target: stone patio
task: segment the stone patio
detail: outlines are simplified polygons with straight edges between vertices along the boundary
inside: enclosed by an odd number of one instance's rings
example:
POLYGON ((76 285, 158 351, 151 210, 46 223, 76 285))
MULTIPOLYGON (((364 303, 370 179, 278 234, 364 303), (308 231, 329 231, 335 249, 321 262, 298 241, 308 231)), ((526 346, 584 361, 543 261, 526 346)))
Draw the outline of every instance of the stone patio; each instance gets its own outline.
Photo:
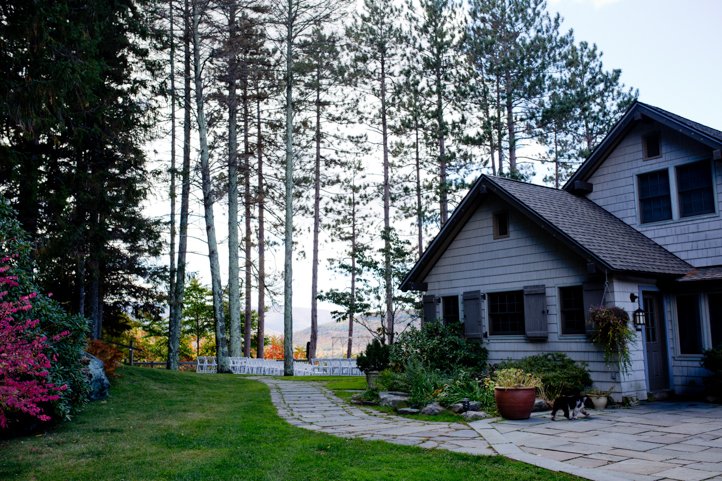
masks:
POLYGON ((657 402, 631 408, 590 411, 593 416, 573 421, 563 419, 552 422, 549 413, 535 414, 530 420, 510 421, 497 418, 465 423, 425 422, 386 414, 347 404, 317 383, 258 379, 270 386, 272 399, 280 415, 293 425, 338 436, 388 441, 392 443, 481 455, 499 454, 548 469, 599 481, 626 480, 652 481, 661 480, 695 481, 700 480, 722 480, 722 406, 699 403, 679 403, 657 402))

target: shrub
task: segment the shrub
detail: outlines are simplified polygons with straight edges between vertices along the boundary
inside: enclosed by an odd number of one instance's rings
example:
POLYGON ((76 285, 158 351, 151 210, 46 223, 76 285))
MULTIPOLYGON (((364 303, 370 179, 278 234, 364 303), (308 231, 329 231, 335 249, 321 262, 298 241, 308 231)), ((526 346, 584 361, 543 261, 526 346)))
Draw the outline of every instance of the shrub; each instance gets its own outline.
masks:
MULTIPOLYGON (((49 294, 33 294, 32 311, 22 310, 15 312, 12 316, 14 325, 24 325, 29 321, 38 321, 32 329, 32 335, 45 338, 43 352, 50 363, 46 380, 56 386, 66 386, 65 390, 59 393, 60 398, 48 403, 44 413, 56 419, 67 419, 86 402, 89 389, 82 361, 82 353, 85 346, 89 327, 87 320, 80 316, 68 314, 59 304, 51 299, 49 294)), ((2 302, 16 302, 30 293, 37 293, 38 289, 33 279, 34 268, 31 256, 32 247, 26 235, 15 218, 14 212, 0 196, 0 257, 5 258, 8 267, 6 276, 12 277, 14 282, 3 287, 7 292, 2 302)), ((23 426, 16 426, 21 431, 23 426)))
POLYGON ((712 375, 707 377, 704 379, 705 389, 707 394, 714 397, 717 402, 722 401, 722 345, 715 348, 704 351, 701 366, 712 372, 712 375))
POLYGON ((480 401, 486 396, 485 389, 480 379, 465 371, 458 371, 457 374, 444 385, 441 392, 437 398, 441 405, 448 406, 460 402, 465 399, 480 401))
MULTIPOLYGON (((35 295, 22 296, 16 300, 4 300, 9 292, 5 290, 0 293, 0 353, 0 432, 17 426, 8 426, 22 420, 35 419, 44 423, 53 419, 48 415, 47 404, 60 400, 60 394, 67 389, 67 385, 56 385, 49 378, 50 360, 46 354, 48 347, 47 337, 37 327, 40 321, 29 319, 17 322, 14 317, 21 313, 28 313, 32 308, 31 300, 35 295)), ((7 275, 8 266, 2 266, 0 270, 0 286, 7 288, 18 287, 15 278, 7 275)), ((65 333, 60 333, 54 340, 58 341, 65 333)))
POLYGON ((540 378, 535 374, 516 368, 505 368, 495 372, 494 378, 496 387, 513 388, 531 388, 544 389, 540 378))
POLYGON ((544 395, 547 401, 551 401, 563 394, 572 394, 580 392, 593 383, 585 365, 576 363, 564 353, 547 353, 528 357, 515 361, 506 361, 499 364, 499 369, 516 368, 534 374, 541 379, 544 395))
POLYGON ((409 402, 412 406, 421 407, 433 402, 441 392, 444 386, 448 381, 440 371, 429 369, 417 360, 412 358, 406 365, 403 375, 401 386, 406 388, 403 390, 409 393, 409 402))
POLYGON ((389 347, 377 339, 375 339, 370 343, 368 344, 364 352, 359 355, 356 361, 357 366, 360 370, 365 372, 372 371, 382 371, 389 367, 389 347))
POLYGON ((389 391, 404 391, 407 387, 405 382, 403 373, 399 373, 387 368, 380 372, 376 384, 380 390, 389 391))
POLYGON ((106 374, 109 378, 113 378, 117 377, 116 370, 120 365, 124 356, 123 352, 112 346, 100 340, 91 340, 88 344, 86 351, 90 354, 96 357, 103 362, 104 369, 106 374))
POLYGON ((391 347, 390 359, 392 367, 396 370, 403 370, 408 360, 414 359, 430 370, 445 373, 452 373, 457 370, 462 369, 475 374, 485 371, 488 354, 486 349, 477 341, 463 338, 463 326, 459 323, 427 322, 419 329, 413 327, 398 336, 397 340, 391 347))

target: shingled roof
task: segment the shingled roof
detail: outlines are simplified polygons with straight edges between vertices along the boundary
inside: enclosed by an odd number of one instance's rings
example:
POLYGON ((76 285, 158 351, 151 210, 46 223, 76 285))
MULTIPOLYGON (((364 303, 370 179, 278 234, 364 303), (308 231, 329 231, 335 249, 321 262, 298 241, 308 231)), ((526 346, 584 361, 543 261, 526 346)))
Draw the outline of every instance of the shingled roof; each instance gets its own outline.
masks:
POLYGON ((502 178, 482 175, 477 181, 447 223, 400 285, 403 290, 419 289, 422 281, 476 208, 483 202, 486 195, 492 193, 529 218, 552 236, 560 240, 579 255, 598 264, 609 271, 659 275, 680 276, 688 272, 692 267, 684 261, 588 199, 576 196, 566 191, 502 178))
POLYGON ((599 145, 595 147, 591 154, 570 178, 563 188, 570 191, 575 190, 577 181, 586 181, 594 172, 629 130, 639 121, 646 118, 679 132, 713 149, 722 149, 722 131, 712 128, 657 107, 637 101, 635 101, 602 141, 599 145))

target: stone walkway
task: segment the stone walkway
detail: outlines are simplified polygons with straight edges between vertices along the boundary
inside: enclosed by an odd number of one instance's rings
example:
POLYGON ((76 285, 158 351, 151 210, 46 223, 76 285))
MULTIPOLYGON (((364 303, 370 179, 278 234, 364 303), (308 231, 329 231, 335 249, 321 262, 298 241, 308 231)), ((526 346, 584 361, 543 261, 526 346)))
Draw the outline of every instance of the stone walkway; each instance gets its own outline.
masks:
POLYGON ((611 409, 599 412, 591 411, 593 417, 572 421, 563 419, 552 423, 549 413, 541 413, 523 421, 493 419, 464 423, 423 422, 348 405, 318 383, 273 380, 265 378, 260 380, 270 386, 272 399, 280 415, 293 425, 342 437, 352 437, 480 455, 497 454, 555 471, 563 472, 598 481, 633 480, 646 481, 668 480, 689 481, 713 480, 722 481, 722 406, 699 403, 655 403, 628 409, 611 409))

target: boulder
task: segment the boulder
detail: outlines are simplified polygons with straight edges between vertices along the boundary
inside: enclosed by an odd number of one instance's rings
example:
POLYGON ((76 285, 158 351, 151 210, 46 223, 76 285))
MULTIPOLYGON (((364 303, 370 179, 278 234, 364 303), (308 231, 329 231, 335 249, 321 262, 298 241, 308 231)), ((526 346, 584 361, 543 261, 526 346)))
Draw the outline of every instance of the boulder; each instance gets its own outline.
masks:
POLYGON ((470 401, 468 411, 477 411, 475 412, 481 411, 481 403, 478 401, 470 401))
POLYGON ((426 405, 421 411, 421 414, 428 415, 437 415, 446 410, 437 402, 426 405))
POLYGON ((481 411, 481 403, 478 401, 468 401, 467 399, 466 403, 462 402, 454 404, 450 406, 450 410, 457 414, 463 413, 467 411, 481 411))
POLYGON ((462 416, 465 421, 469 422, 484 419, 488 417, 487 413, 486 413, 482 411, 468 411, 462 414, 462 416))
POLYGON ((393 392, 379 392, 379 405, 394 408, 394 409, 399 408, 408 407, 408 395, 403 393, 393 392))
POLYGON ((101 400, 107 398, 109 393, 110 384, 104 370, 103 362, 94 356, 86 352, 84 356, 88 361, 87 367, 85 369, 85 373, 90 387, 90 391, 88 397, 90 401, 101 400))
POLYGON ((464 404, 462 403, 455 403, 450 406, 449 409, 453 412, 457 414, 461 414, 461 413, 465 412, 464 404))
POLYGON ((395 411, 399 414, 410 415, 415 415, 420 413, 420 410, 418 409, 407 407, 403 407, 405 408, 400 408, 395 411))

